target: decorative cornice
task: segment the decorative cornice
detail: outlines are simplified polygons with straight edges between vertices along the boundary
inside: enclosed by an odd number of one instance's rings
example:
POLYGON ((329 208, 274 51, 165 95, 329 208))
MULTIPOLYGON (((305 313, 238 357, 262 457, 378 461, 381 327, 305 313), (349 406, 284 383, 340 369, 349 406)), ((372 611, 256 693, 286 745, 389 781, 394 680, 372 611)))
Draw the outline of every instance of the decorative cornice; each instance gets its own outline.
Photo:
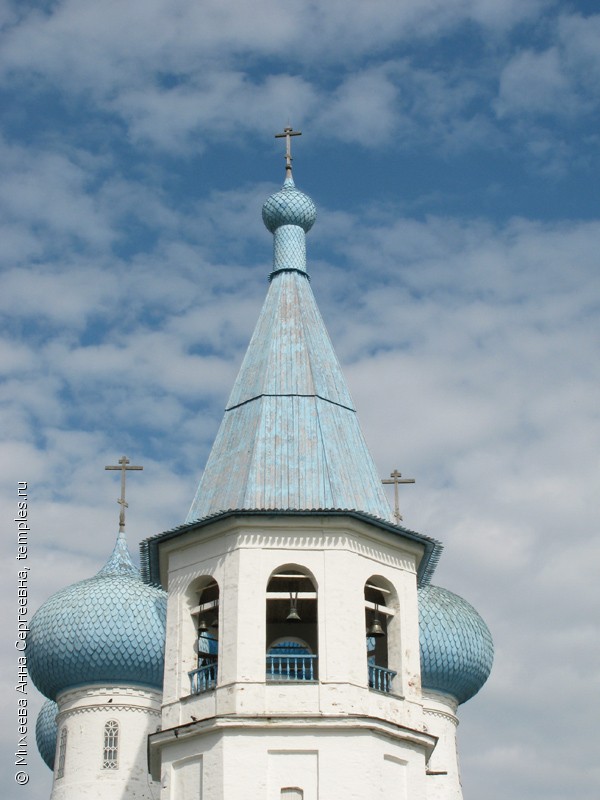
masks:
POLYGON ((448 712, 444 712, 439 710, 435 710, 423 707, 423 711, 424 715, 437 717, 446 719, 453 723, 456 728, 459 723, 458 718, 454 715, 448 712))
POLYGON ((68 689, 58 694, 58 701, 61 705, 67 702, 75 702, 79 700, 97 697, 124 697, 143 698, 160 703, 162 695, 159 691, 148 688, 117 686, 103 683, 68 689))
POLYGON ((92 712, 105 712, 111 714, 118 712, 134 712, 143 713, 149 716, 154 716, 160 718, 161 713, 160 710, 153 709, 149 707, 112 704, 110 705, 104 704, 102 705, 77 707, 59 712, 56 717, 58 725, 75 716, 92 712))

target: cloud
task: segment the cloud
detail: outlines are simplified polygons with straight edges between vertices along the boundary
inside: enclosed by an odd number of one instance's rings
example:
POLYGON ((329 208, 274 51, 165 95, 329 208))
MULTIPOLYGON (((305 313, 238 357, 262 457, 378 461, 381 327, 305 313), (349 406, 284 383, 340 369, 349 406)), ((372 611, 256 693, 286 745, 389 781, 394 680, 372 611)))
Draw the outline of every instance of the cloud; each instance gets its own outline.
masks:
POLYGON ((157 86, 145 86, 138 89, 126 89, 108 106, 128 123, 129 134, 133 141, 148 140, 156 146, 173 151, 190 145, 192 136, 194 149, 203 141, 223 136, 229 139, 239 135, 240 129, 269 134, 277 126, 283 110, 297 121, 307 117, 316 101, 316 90, 301 77, 284 74, 274 75, 257 80, 239 71, 213 70, 169 88, 157 86))
POLYGON ((101 9, 89 0, 65 0, 55 4, 50 12, 35 9, 22 13, 7 30, 3 62, 6 71, 35 71, 68 87, 100 88, 104 92, 111 88, 130 85, 153 73, 176 76, 203 68, 212 61, 221 69, 237 57, 277 57, 305 64, 316 58, 323 63, 347 60, 349 55, 372 54, 411 38, 439 36, 472 20, 489 31, 503 31, 534 15, 541 5, 534 0, 512 1, 499 5, 491 0, 451 0, 442 4, 439 0, 412 0, 401 4, 388 0, 371 3, 333 1, 324 5, 314 2, 301 6, 283 6, 273 0, 259 0, 251 6, 238 2, 224 4, 211 0, 199 4, 189 0, 128 0, 124 2, 109 1, 101 9))
MULTIPOLYGON (((563 165, 572 159, 573 145, 568 145, 556 129, 557 124, 567 131, 569 139, 583 134, 574 128, 575 122, 586 125, 598 111, 597 78, 600 73, 600 15, 586 17, 563 14, 552 23, 551 46, 541 49, 523 49, 515 53, 503 67, 499 77, 499 89, 494 108, 501 121, 511 121, 514 132, 528 140, 528 150, 538 160, 563 165)), ((583 135, 591 142, 596 137, 585 127, 583 135)))
POLYGON ((472 113, 459 124, 459 113, 476 92, 474 75, 481 77, 481 69, 446 79, 447 67, 404 66, 395 80, 389 65, 404 63, 397 56, 418 39, 435 50, 435 37, 461 33, 469 21, 485 28, 488 36, 505 31, 536 14, 538 2, 491 3, 487 0, 399 3, 383 0, 373 3, 310 3, 306 9, 263 0, 258 4, 177 2, 130 0, 99 9, 94 3, 65 0, 47 13, 37 10, 25 13, 5 32, 4 53, 0 66, 7 81, 24 83, 31 90, 31 80, 60 87, 60 93, 99 107, 125 124, 131 142, 148 142, 171 152, 190 146, 190 136, 196 148, 218 138, 237 136, 241 130, 255 133, 273 129, 283 113, 300 122, 310 119, 325 136, 370 147, 390 140, 392 133, 408 134, 411 116, 421 117, 418 136, 428 129, 427 122, 432 121, 439 137, 483 143, 492 131, 483 115, 472 113))
POLYGON ((535 115, 540 113, 557 115, 572 114, 578 110, 580 104, 573 94, 573 87, 564 70, 559 51, 555 47, 540 53, 529 51, 519 53, 505 67, 500 78, 499 98, 496 107, 498 113, 501 117, 508 114, 522 114, 535 115))

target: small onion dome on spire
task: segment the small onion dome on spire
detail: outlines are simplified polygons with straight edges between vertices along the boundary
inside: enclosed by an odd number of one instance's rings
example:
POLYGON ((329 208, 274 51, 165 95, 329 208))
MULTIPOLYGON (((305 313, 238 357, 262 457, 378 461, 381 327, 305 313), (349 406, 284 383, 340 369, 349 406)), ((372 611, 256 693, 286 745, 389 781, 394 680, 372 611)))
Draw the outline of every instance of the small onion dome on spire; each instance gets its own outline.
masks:
POLYGON ((262 215, 263 221, 268 230, 273 233, 280 227, 286 225, 295 225, 303 229, 305 233, 311 229, 316 219, 317 214, 315 205, 311 198, 295 188, 294 180, 289 169, 288 171, 282 189, 269 197, 265 202, 262 209, 262 215))
POLYGON ((493 661, 493 641, 488 627, 473 606, 456 594, 437 586, 425 585, 418 589, 422 688, 452 695, 461 705, 472 697, 482 688, 490 673, 493 661))
POLYGON ((46 697, 53 699, 64 689, 100 682, 121 685, 140 685, 161 689, 163 679, 165 626, 166 622, 166 592, 143 582, 129 555, 124 534, 120 533, 111 557, 97 575, 59 591, 47 600, 32 617, 28 642, 28 665, 30 675, 35 685, 46 697))
POLYGON ((36 727, 36 741, 39 752, 43 760, 50 769, 54 769, 57 733, 57 724, 56 717, 58 713, 58 705, 52 700, 46 700, 42 706, 37 718, 36 727))

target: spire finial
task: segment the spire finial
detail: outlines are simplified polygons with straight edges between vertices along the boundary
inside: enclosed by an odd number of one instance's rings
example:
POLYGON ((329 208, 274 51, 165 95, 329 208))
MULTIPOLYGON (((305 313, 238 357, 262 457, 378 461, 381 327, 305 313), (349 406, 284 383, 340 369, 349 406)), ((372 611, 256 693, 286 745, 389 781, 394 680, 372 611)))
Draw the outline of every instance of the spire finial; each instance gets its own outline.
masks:
POLYGON ((400 524, 403 519, 399 509, 398 484, 414 484, 416 479, 410 478, 403 478, 400 472, 396 469, 390 473, 390 479, 382 479, 382 484, 393 484, 394 486, 395 505, 394 514, 396 524, 400 524))
POLYGON ((136 466, 130 465, 129 459, 125 456, 123 456, 118 460, 118 465, 112 466, 105 466, 105 470, 121 470, 121 495, 117 502, 120 506, 119 525, 119 533, 123 533, 125 529, 125 508, 129 507, 125 499, 126 479, 126 471, 131 470, 143 470, 143 466, 136 466))
POLYGON ((275 134, 275 138, 286 138, 286 150, 285 154, 286 164, 286 179, 291 178, 292 170, 291 161, 292 163, 291 146, 291 137, 302 135, 301 131, 294 131, 290 125, 286 125, 282 133, 275 134))

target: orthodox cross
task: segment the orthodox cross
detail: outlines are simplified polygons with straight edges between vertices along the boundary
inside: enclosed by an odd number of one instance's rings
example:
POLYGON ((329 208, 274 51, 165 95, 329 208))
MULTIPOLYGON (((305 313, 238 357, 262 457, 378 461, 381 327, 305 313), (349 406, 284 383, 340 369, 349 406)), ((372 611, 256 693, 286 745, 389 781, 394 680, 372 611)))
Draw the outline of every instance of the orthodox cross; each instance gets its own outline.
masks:
POLYGON ((279 133, 275 135, 275 138, 286 138, 286 151, 285 155, 286 161, 286 172, 291 170, 291 164, 292 160, 291 151, 291 136, 297 136, 302 135, 300 131, 293 131, 292 127, 288 125, 284 129, 283 133, 279 133))
POLYGON ((394 484, 394 489, 395 503, 394 516, 398 525, 402 519, 399 509, 399 505, 398 484, 414 484, 416 479, 408 478, 402 478, 401 473, 396 469, 390 473, 390 479, 383 479, 381 484, 394 484))
POLYGON ((126 479, 126 472, 130 470, 143 470, 143 466, 136 466, 130 465, 129 459, 125 456, 122 456, 119 460, 118 465, 112 466, 105 466, 105 470, 121 470, 121 497, 116 501, 120 505, 119 526, 119 533, 124 532, 125 526, 125 508, 128 508, 128 504, 125 499, 126 479))

